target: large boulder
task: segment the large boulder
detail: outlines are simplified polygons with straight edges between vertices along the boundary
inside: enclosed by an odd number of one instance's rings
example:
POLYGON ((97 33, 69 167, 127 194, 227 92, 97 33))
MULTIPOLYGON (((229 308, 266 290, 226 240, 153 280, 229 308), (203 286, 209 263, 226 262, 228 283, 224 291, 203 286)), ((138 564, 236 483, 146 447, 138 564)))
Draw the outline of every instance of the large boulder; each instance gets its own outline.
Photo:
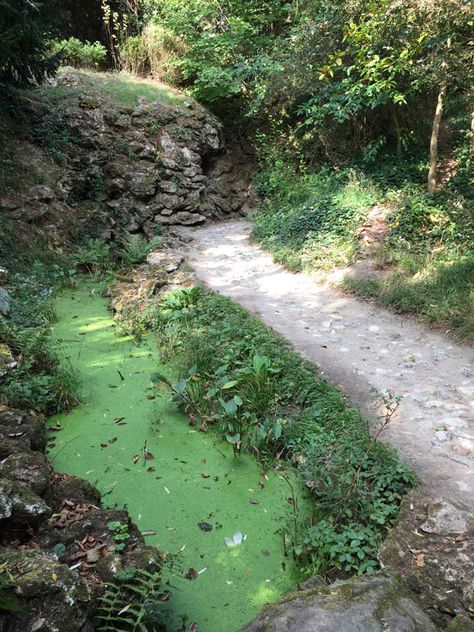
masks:
POLYGON ((327 586, 321 582, 311 580, 298 590, 292 591, 276 604, 266 606, 262 613, 248 625, 243 628, 241 632, 435 632, 439 630, 422 609, 413 594, 397 580, 388 574, 379 573, 372 576, 365 576, 327 586))
POLYGON ((44 427, 44 418, 36 414, 14 409, 6 408, 0 412, 0 459, 3 459, 14 453, 22 452, 26 452, 30 450, 44 451, 46 445, 46 441, 44 427))
POLYGON ((51 476, 51 470, 47 460, 44 454, 37 452, 23 452, 25 453, 12 454, 0 463, 0 476, 26 484, 38 495, 44 494, 50 484, 51 476))
POLYGON ((91 603, 84 580, 75 572, 70 570, 66 565, 59 563, 56 555, 36 550, 22 550, 3 548, 0 552, 0 565, 6 572, 9 579, 9 585, 3 588, 2 597, 7 597, 14 611, 8 612, 0 611, 0 629, 10 632, 26 632, 34 630, 41 632, 91 632, 93 628, 89 618, 91 603))
POLYGON ((473 619, 471 625, 474 632, 474 516, 460 505, 431 497, 421 489, 408 496, 402 503, 398 524, 383 544, 380 554, 381 563, 401 576, 406 583, 417 595, 432 618, 440 625, 447 625, 454 616, 459 615, 473 619))
POLYGON ((52 515, 52 511, 46 502, 25 485, 6 478, 0 478, 0 528, 2 532, 11 530, 11 525, 25 525, 36 527, 47 519, 52 515))

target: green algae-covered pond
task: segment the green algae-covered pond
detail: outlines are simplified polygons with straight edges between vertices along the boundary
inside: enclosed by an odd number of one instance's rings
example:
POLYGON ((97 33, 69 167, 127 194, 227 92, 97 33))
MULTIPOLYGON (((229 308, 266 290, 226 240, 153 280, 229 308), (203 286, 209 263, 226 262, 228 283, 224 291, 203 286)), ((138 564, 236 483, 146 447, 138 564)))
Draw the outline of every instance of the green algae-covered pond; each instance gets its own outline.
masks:
POLYGON ((169 397, 152 389, 150 375, 160 365, 155 337, 150 334, 138 347, 130 338, 118 334, 105 300, 92 284, 84 284, 77 289, 64 291, 55 304, 57 319, 53 334, 62 361, 70 363, 81 382, 82 403, 69 414, 58 415, 51 420, 52 425, 59 422, 63 429, 56 434, 50 453, 55 469, 86 478, 101 490, 104 504, 127 508, 139 529, 157 533, 147 537, 147 542, 171 553, 178 553, 183 574, 172 576, 173 598, 162 606, 169 611, 170 623, 179 624, 183 615, 202 632, 234 632, 250 620, 266 602, 276 600, 297 582, 297 572, 291 559, 285 556, 281 530, 287 527, 292 514, 288 484, 274 472, 264 476, 257 462, 248 456, 234 457, 228 446, 221 443, 213 433, 199 433, 189 425, 186 417, 176 410, 169 397), (231 548, 224 543, 238 531, 247 538, 231 548), (155 458, 145 461, 141 458, 134 463, 134 456, 142 454, 144 444, 155 458), (194 580, 185 579, 186 569, 194 569, 198 574, 194 580))

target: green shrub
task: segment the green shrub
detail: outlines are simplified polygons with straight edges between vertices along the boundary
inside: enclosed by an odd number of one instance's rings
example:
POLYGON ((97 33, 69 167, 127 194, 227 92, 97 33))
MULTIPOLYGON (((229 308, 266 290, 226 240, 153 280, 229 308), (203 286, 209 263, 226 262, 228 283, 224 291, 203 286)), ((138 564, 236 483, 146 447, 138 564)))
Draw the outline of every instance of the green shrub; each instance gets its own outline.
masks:
POLYGON ((142 36, 145 44, 150 70, 153 77, 158 80, 163 80, 173 84, 180 85, 183 80, 183 74, 180 66, 179 61, 186 53, 187 47, 184 39, 170 30, 158 25, 149 25, 144 30, 142 36))
POLYGON ((100 272, 111 267, 112 266, 111 255, 111 246, 100 239, 88 238, 77 250, 71 257, 73 264, 91 273, 100 272))
POLYGON ((135 75, 143 75, 149 66, 148 59, 148 53, 146 44, 144 38, 141 36, 130 36, 120 48, 120 60, 123 68, 128 72, 135 75))
POLYGON ((156 237, 150 241, 141 235, 131 235, 130 233, 123 247, 119 247, 117 254, 123 265, 128 266, 139 264, 144 262, 150 252, 160 244, 160 238, 156 237))
POLYGON ((97 69, 103 64, 107 56, 107 51, 105 47, 98 42, 92 43, 88 41, 82 42, 73 36, 66 40, 57 40, 53 42, 52 48, 52 52, 60 56, 62 63, 76 67, 80 67, 97 69))
POLYGON ((43 413, 50 414, 69 409, 77 403, 78 382, 72 372, 65 367, 61 367, 49 339, 51 322, 53 318, 50 300, 54 285, 62 284, 70 277, 61 273, 63 269, 50 261, 44 265, 37 261, 33 266, 30 262, 28 275, 17 273, 13 278, 9 288, 12 299, 12 309, 9 320, 0 317, 0 341, 8 346, 17 360, 17 366, 0 379, 0 400, 9 406, 36 410, 43 413))

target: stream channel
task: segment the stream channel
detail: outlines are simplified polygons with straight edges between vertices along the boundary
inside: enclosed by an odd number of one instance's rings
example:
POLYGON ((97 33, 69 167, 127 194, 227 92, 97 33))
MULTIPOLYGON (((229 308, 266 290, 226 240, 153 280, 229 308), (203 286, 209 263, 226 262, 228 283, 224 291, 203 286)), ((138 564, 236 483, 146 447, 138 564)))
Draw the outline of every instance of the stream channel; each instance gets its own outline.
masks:
POLYGON ((98 285, 86 283, 73 290, 66 290, 55 301, 56 320, 53 336, 61 362, 69 362, 80 381, 82 403, 69 414, 60 414, 50 419, 50 424, 60 423, 62 430, 56 433, 49 455, 56 470, 86 478, 100 489, 105 507, 126 507, 140 530, 157 533, 146 537, 147 543, 168 552, 179 553, 181 574, 169 571, 172 597, 163 607, 172 629, 180 629, 181 615, 187 616, 186 631, 194 621, 199 632, 235 632, 252 619, 267 602, 274 601, 298 582, 298 574, 291 557, 285 556, 282 533, 293 517, 289 485, 275 472, 269 471, 266 478, 259 464, 248 455, 234 458, 232 450, 212 433, 201 433, 190 426, 186 417, 178 410, 168 394, 154 390, 149 377, 160 365, 155 335, 147 335, 138 346, 131 338, 119 334, 98 285), (229 547, 224 538, 232 538, 237 531, 247 537, 239 545, 229 547), (145 442, 154 459, 134 461, 134 455, 140 455, 145 442), (191 580, 185 578, 188 569, 195 569, 199 575, 191 580), (201 530, 198 523, 207 523, 213 530, 201 530), (120 426, 113 421, 124 417, 120 426))

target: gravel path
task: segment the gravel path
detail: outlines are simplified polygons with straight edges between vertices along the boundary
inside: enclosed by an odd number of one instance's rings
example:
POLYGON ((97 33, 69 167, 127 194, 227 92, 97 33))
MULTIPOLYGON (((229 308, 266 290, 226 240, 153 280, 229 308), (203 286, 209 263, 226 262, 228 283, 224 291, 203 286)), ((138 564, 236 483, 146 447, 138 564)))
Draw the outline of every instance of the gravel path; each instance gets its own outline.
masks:
POLYGON ((322 375, 344 391, 352 403, 372 420, 380 416, 380 399, 373 394, 391 389, 402 398, 397 414, 384 436, 416 471, 433 494, 451 500, 459 500, 474 510, 474 350, 456 344, 439 334, 410 319, 395 315, 376 306, 342 294, 317 282, 309 275, 292 273, 275 264, 271 256, 249 242, 250 223, 246 221, 230 221, 193 229, 181 229, 182 233, 192 236, 188 258, 199 279, 213 289, 237 301, 288 340, 299 354, 319 365, 322 375))

